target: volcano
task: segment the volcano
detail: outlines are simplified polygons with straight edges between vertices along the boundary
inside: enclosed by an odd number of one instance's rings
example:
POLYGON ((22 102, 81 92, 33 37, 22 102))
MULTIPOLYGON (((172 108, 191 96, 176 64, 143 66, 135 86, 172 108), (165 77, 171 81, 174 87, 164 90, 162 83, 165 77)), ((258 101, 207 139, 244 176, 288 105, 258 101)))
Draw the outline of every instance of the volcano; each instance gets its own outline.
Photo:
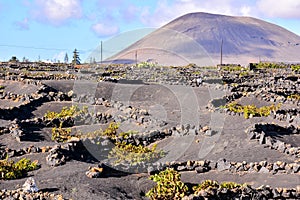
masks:
POLYGON ((200 66, 216 65, 220 63, 222 50, 222 57, 223 63, 241 64, 245 65, 251 62, 265 61, 274 62, 300 62, 300 36, 287 30, 277 25, 258 19, 250 17, 229 16, 197 12, 184 15, 157 29, 115 55, 108 59, 112 62, 133 62, 152 61, 164 65, 184 65, 190 63, 194 63, 200 66))

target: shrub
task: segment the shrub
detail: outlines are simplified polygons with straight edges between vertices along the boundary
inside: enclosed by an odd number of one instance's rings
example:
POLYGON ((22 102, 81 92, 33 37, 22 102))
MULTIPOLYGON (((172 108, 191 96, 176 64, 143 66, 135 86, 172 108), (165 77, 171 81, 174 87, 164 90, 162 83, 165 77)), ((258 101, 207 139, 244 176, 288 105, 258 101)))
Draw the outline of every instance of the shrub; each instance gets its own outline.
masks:
POLYGON ((192 189, 193 189, 195 195, 199 195, 200 191, 205 190, 209 188, 217 188, 219 187, 219 183, 216 181, 208 180, 203 181, 200 185, 199 183, 198 185, 193 187, 192 189))
POLYGON ((240 71, 244 71, 248 69, 242 67, 238 65, 230 65, 228 66, 223 66, 221 69, 224 71, 235 72, 240 71))
POLYGON ((242 187, 242 185, 234 182, 223 182, 220 184, 220 188, 222 188, 231 189, 229 190, 237 188, 242 187))
POLYGON ((292 64, 291 69, 296 72, 300 72, 300 65, 293 65, 292 64))
POLYGON ((157 185, 145 194, 145 195, 151 199, 159 200, 182 199, 186 194, 188 190, 187 186, 181 181, 181 178, 179 173, 173 169, 169 168, 163 171, 162 171, 158 174, 157 174, 150 176, 150 179, 157 183, 157 185))
POLYGON ((237 113, 244 113, 245 120, 246 119, 248 119, 250 115, 254 117, 257 116, 261 116, 259 117, 265 116, 269 116, 271 113, 271 111, 275 111, 279 109, 281 105, 282 104, 268 106, 264 106, 259 108, 252 104, 253 105, 247 105, 243 106, 237 103, 237 102, 233 102, 223 106, 223 108, 227 108, 231 111, 237 113))
POLYGON ((139 69, 140 68, 147 67, 155 67, 158 65, 156 63, 150 62, 142 62, 138 64, 139 69))
POLYGON ((6 87, 1 85, 0 86, 0 90, 4 89, 6 87))
POLYGON ((7 160, 9 159, 1 160, 0 161, 0 178, 3 179, 15 179, 20 178, 26 176, 27 172, 32 171, 38 168, 38 162, 36 161, 31 162, 29 159, 23 158, 16 162, 12 161, 7 160))
POLYGON ((210 180, 206 180, 199 184, 197 185, 192 188, 194 192, 194 194, 198 196, 199 195, 201 194, 201 191, 211 189, 220 189, 225 188, 229 190, 242 187, 243 185, 233 182, 223 182, 220 184, 216 181, 210 180))
POLYGON ((291 94, 293 95, 290 95, 286 98, 290 99, 293 99, 300 100, 300 94, 291 94))
POLYGON ((261 62, 256 64, 255 63, 255 67, 258 69, 280 69, 287 68, 287 65, 285 65, 281 63, 273 63, 265 62, 261 62))
POLYGON ((54 140, 58 142, 64 142, 68 141, 71 137, 71 128, 62 128, 62 123, 60 123, 60 125, 57 129, 57 127, 52 128, 52 140, 54 140))
POLYGON ((126 139, 131 135, 138 134, 138 132, 136 131, 128 131, 126 132, 121 132, 119 135, 119 137, 121 137, 125 139, 126 139))
POLYGON ((112 139, 116 139, 117 135, 117 131, 119 127, 119 124, 114 122, 111 122, 108 127, 108 128, 105 129, 102 133, 103 136, 106 136, 112 139))
POLYGON ((146 147, 142 145, 134 145, 129 143, 129 144, 123 141, 124 142, 117 142, 115 143, 115 147, 110 151, 108 157, 112 159, 114 159, 114 164, 118 164, 121 163, 133 165, 138 164, 142 162, 154 160, 160 158, 164 155, 163 151, 160 151, 156 150, 157 146, 153 144, 152 148, 146 147))
POLYGON ((88 112, 88 108, 84 106, 82 109, 78 108, 79 107, 75 105, 74 107, 74 105, 70 107, 63 107, 61 111, 59 113, 55 112, 48 111, 44 116, 46 120, 51 120, 55 118, 59 118, 74 117, 78 116, 82 114, 84 114, 88 112))

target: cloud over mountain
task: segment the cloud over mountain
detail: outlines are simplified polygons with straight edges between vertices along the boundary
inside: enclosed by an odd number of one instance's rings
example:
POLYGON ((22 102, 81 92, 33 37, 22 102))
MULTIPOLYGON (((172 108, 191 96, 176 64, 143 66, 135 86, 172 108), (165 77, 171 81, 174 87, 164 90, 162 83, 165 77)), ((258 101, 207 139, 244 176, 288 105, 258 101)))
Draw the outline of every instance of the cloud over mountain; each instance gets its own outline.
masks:
POLYGON ((56 26, 59 26, 64 24, 70 20, 73 19, 78 19, 82 17, 82 9, 81 0, 35 0, 34 5, 31 11, 33 18, 37 20, 38 21, 46 22, 56 26))

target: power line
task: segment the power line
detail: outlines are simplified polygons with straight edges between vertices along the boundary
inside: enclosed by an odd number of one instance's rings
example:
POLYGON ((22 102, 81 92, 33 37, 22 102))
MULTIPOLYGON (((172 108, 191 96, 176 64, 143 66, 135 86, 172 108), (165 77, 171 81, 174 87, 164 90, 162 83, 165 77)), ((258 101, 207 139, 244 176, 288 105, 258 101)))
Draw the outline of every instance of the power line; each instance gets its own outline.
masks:
MULTIPOLYGON (((0 47, 5 47, 16 48, 31 49, 41 50, 54 51, 72 51, 72 49, 68 49, 56 48, 40 47, 30 46, 16 45, 4 44, 0 44, 0 47)), ((80 52, 88 52, 92 50, 90 49, 86 50, 77 50, 80 52)))
POLYGON ((67 49, 62 49, 54 48, 40 47, 28 46, 16 45, 0 44, 0 46, 5 47, 20 48, 32 49, 43 50, 49 50, 62 51, 69 50, 67 49))

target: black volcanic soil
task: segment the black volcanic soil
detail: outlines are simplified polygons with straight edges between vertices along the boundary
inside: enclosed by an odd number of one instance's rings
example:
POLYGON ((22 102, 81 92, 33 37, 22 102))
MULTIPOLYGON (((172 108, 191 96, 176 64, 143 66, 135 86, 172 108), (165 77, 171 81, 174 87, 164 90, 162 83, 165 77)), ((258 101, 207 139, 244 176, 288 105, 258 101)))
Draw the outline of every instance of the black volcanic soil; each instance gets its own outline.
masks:
MULTIPOLYGON (((126 93, 131 95, 127 98, 131 106, 150 110, 149 113, 157 118, 162 118, 167 121, 169 127, 175 126, 191 119, 185 119, 182 113, 189 114, 191 118, 197 113, 196 119, 202 127, 210 125, 213 130, 217 125, 221 130, 211 136, 199 135, 179 138, 175 135, 158 142, 158 147, 162 149, 173 144, 172 148, 177 149, 185 139, 189 145, 182 147, 183 151, 176 155, 176 160, 180 161, 195 160, 216 160, 223 158, 229 161, 240 162, 244 161, 251 162, 259 162, 265 160, 269 162, 284 161, 288 163, 295 162, 295 158, 275 150, 270 149, 254 141, 249 140, 245 131, 252 124, 263 122, 286 124, 267 117, 246 119, 241 116, 235 116, 220 114, 222 118, 214 118, 212 113, 206 109, 208 102, 216 91, 209 91, 206 85, 192 89, 186 86, 163 86, 155 84, 135 85, 128 85, 103 82, 97 84, 97 89, 94 97, 101 97, 114 101, 126 99, 126 93), (195 96, 197 104, 190 104, 195 96), (186 104, 190 106, 191 110, 184 110, 186 104)), ((98 162, 87 162, 79 159, 67 161, 63 166, 51 167, 46 164, 46 153, 27 154, 23 156, 40 162, 41 168, 28 174, 35 179, 40 190, 63 194, 65 198, 93 200, 98 199, 145 199, 144 194, 155 184, 148 179, 148 173, 132 174, 107 172, 107 177, 91 179, 84 174, 90 166, 96 166, 98 162)), ((234 181, 240 183, 248 183, 256 187, 263 184, 275 187, 283 187, 294 188, 300 184, 300 173, 294 174, 249 173, 241 174, 236 174, 229 172, 219 172, 215 170, 206 173, 198 174, 194 171, 181 173, 183 182, 196 184, 206 179, 211 179, 219 181, 234 181)), ((27 138, 27 141, 17 142, 15 138, 7 134, 0 135, 0 145, 15 149, 27 147, 31 145, 43 147, 48 145, 52 146, 58 144, 51 140, 51 128, 36 129, 32 127, 25 130, 32 136, 27 138)), ((44 103, 33 110, 32 117, 41 117, 48 111, 60 111, 62 107, 75 104, 67 101, 57 102, 52 101, 44 103)), ((5 81, 0 84, 8 86, 4 89, 13 93, 32 93, 38 89, 33 86, 24 85, 14 82, 5 81)), ((59 91, 66 92, 74 89, 74 81, 44 81, 45 84, 59 91)), ((15 189, 20 187, 27 178, 13 180, 0 180, 0 189, 15 189)), ((283 135, 282 140, 293 145, 299 145, 299 135, 287 136, 283 135)), ((240 102, 246 104, 253 103, 259 106, 266 105, 267 103, 256 99, 242 98, 240 102)), ((95 111, 114 112, 112 108, 107 108, 103 106, 94 106, 95 111)), ((15 106, 14 102, 2 101, 0 106, 15 106)), ((5 126, 11 121, 0 119, 0 127, 5 126)))

